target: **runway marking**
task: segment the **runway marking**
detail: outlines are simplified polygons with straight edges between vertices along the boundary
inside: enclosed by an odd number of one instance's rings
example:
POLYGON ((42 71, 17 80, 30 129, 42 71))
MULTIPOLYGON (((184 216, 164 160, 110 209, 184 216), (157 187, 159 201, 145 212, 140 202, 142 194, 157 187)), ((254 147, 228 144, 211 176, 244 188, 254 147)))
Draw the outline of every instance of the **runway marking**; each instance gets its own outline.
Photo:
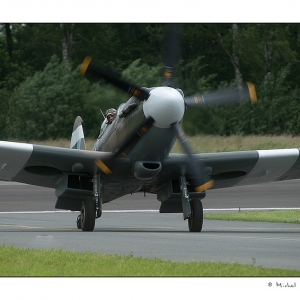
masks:
POLYGON ((37 214, 54 213, 68 213, 73 212, 74 214, 74 211, 17 211, 15 212, 0 212, 0 214, 37 214))
MULTIPOLYGON (((0 224, 0 228, 3 227, 9 227, 12 229, 17 229, 15 228, 27 230, 34 229, 38 229, 44 231, 58 232, 61 231, 71 231, 82 232, 74 227, 75 228, 50 228, 46 227, 28 226, 23 225, 5 224, 0 224)), ((172 229, 172 227, 166 227, 168 226, 160 227, 156 227, 136 226, 128 227, 130 226, 126 227, 122 227, 110 228, 109 229, 105 228, 95 228, 94 232, 103 232, 109 230, 109 231, 128 230, 138 230, 136 229, 144 230, 148 230, 167 229, 172 229)))
MULTIPOLYGON (((250 228, 252 227, 240 228, 239 226, 238 230, 244 230, 248 231, 255 230, 263 230, 274 231, 281 230, 283 231, 287 230, 291 230, 300 231, 300 226, 296 228, 295 227, 291 228, 286 227, 284 228, 276 228, 258 227, 254 228, 256 227, 250 228)), ((231 230, 236 230, 236 228, 230 227, 223 227, 219 228, 215 228, 214 230, 218 231, 231 230)), ((275 224, 272 222, 262 222, 265 223, 270 223, 275 224)), ((287 223, 282 223, 280 224, 284 224, 288 225, 287 223)), ((294 225, 298 225, 300 224, 296 224, 294 225)), ((238 222, 240 222, 239 220, 238 222)), ((245 222, 244 220, 243 222, 245 222)), ((252 221, 251 223, 253 223, 252 221)), ((258 223, 257 221, 256 223, 258 223)))
MULTIPOLYGON (((259 211, 280 210, 300 210, 300 206, 295 208, 227 208, 215 209, 211 208, 202 210, 205 212, 214 211, 259 211)), ((62 210, 59 210, 55 211, 26 211, 4 212, 0 212, 0 214, 35 214, 56 213, 77 213, 77 211, 62 210)), ((103 213, 151 213, 155 212, 156 213, 160 211, 158 210, 149 209, 147 210, 103 210, 103 213)))
POLYGON ((103 213, 124 213, 122 212, 127 213, 137 213, 152 212, 159 212, 159 210, 103 210, 103 213))
POLYGON ((44 229, 44 227, 30 226, 21 225, 9 224, 0 224, 0 227, 11 227, 15 228, 28 229, 44 229))
POLYGON ((125 227, 119 227, 115 229, 170 229, 174 227, 162 226, 158 227, 160 226, 155 227, 151 226, 152 227, 148 226, 129 226, 125 227))
POLYGON ((227 238, 249 239, 264 240, 270 240, 279 241, 277 240, 284 241, 293 241, 300 242, 300 239, 284 238, 274 238, 262 237, 252 236, 246 237, 248 236, 226 236, 218 234, 205 234, 205 232, 202 232, 202 236, 203 235, 210 237, 227 238))
POLYGON ((204 209, 204 211, 261 211, 278 210, 300 210, 300 207, 296 208, 232 208, 214 209, 204 209))
POLYGON ((28 230, 33 229, 37 229, 45 231, 45 230, 48 231, 74 231, 74 230, 78 231, 74 228, 51 228, 47 227, 31 226, 20 225, 10 224, 0 224, 0 227, 9 227, 13 229, 17 228, 20 229, 28 230))

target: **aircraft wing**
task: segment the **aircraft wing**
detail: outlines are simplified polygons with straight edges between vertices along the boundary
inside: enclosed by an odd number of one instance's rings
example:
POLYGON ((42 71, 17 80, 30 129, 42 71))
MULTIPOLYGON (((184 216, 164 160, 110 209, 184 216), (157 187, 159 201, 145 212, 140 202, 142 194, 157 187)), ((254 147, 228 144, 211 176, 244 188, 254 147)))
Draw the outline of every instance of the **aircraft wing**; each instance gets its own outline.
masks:
MULTIPOLYGON (((5 181, 12 181, 46 187, 55 188, 66 174, 92 174, 96 169, 95 159, 100 158, 105 164, 109 159, 109 153, 37 145, 31 144, 0 141, 0 180, 5 181)), ((214 180, 214 184, 213 188, 222 188, 263 183, 284 180, 296 179, 300 178, 300 164, 299 149, 260 150, 198 154, 195 155, 196 160, 200 160, 204 161, 206 166, 212 169, 210 176, 214 180)), ((178 180, 179 176, 186 173, 188 166, 188 158, 186 154, 170 154, 163 164, 162 169, 158 177, 154 178, 147 183, 156 187, 171 179, 178 180)), ((127 181, 128 185, 134 184, 131 172, 131 162, 125 158, 117 159, 117 167, 112 176, 107 174, 106 181, 108 186, 113 185, 116 190, 116 182, 120 182, 116 177, 121 176, 123 181, 127 181)))
MULTIPOLYGON (((199 154, 195 155, 196 160, 201 160, 205 163, 206 167, 211 167, 212 171, 210 177, 215 180, 213 188, 222 188, 236 186, 248 185, 300 178, 300 164, 299 149, 278 149, 276 150, 258 150, 246 151, 226 152, 199 154)), ((166 180, 167 177, 174 177, 174 179, 184 172, 188 166, 186 154, 171 154, 165 163, 162 170, 163 176, 162 180, 166 180)))
MULTIPOLYGON (((55 188, 66 174, 74 174, 78 173, 83 174, 90 174, 94 172, 96 167, 95 162, 96 158, 100 159, 105 163, 108 159, 110 153, 99 152, 64 148, 21 143, 0 141, 0 180, 5 181, 12 181, 29 184, 52 188, 55 188)), ((129 169, 126 158, 122 165, 124 169, 129 169)))

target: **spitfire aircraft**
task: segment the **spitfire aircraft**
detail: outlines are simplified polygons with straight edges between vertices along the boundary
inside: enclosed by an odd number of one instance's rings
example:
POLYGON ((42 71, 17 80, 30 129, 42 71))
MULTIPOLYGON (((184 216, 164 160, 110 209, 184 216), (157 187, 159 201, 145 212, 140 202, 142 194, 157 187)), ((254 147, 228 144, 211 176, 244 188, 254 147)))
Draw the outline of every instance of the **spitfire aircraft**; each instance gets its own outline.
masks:
POLYGON ((253 103, 257 101, 254 85, 248 82, 226 91, 217 91, 206 94, 185 97, 183 91, 173 87, 173 71, 174 61, 167 62, 164 71, 162 86, 149 88, 141 87, 124 80, 119 76, 103 68, 90 57, 86 57, 82 64, 80 71, 82 75, 89 74, 103 79, 127 93, 132 97, 116 109, 112 123, 104 120, 97 140, 92 150, 86 150, 81 116, 76 117, 72 135, 70 149, 57 147, 12 142, 0 141, 0 180, 17 182, 46 187, 53 188, 57 197, 55 208, 80 212, 77 221, 77 228, 83 231, 94 231, 96 218, 101 217, 103 204, 125 195, 140 192, 157 193, 157 199, 160 203, 160 213, 183 213, 183 220, 188 220, 188 227, 190 232, 201 232, 203 222, 203 207, 201 201, 205 196, 209 188, 221 188, 300 178, 300 169, 299 149, 245 151, 233 152, 193 154, 181 125, 185 110, 194 107, 199 108, 210 105, 237 104, 247 101, 253 103), (176 154, 170 153, 177 138, 181 144, 186 154, 176 154))

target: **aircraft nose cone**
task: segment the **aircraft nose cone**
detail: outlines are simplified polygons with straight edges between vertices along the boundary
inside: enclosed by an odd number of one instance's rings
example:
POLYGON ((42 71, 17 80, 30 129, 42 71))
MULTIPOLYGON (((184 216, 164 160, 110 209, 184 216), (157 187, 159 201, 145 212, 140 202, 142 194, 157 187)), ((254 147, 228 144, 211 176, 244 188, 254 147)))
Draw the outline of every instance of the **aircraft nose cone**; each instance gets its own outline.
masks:
POLYGON ((183 96, 176 89, 168 87, 160 87, 150 90, 150 96, 147 101, 144 101, 143 106, 144 113, 147 118, 151 116, 155 121, 154 126, 161 128, 168 128, 172 124, 181 120, 184 114, 185 106, 183 96))

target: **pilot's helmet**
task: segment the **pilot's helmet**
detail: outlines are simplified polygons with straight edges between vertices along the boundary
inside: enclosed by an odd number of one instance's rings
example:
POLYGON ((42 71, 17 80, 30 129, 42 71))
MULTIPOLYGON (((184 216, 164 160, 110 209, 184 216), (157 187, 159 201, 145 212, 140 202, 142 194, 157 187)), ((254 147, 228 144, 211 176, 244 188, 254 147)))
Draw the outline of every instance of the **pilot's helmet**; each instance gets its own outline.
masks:
POLYGON ((111 108, 107 110, 105 114, 106 119, 109 115, 115 116, 114 115, 116 114, 116 110, 113 108, 111 108))

